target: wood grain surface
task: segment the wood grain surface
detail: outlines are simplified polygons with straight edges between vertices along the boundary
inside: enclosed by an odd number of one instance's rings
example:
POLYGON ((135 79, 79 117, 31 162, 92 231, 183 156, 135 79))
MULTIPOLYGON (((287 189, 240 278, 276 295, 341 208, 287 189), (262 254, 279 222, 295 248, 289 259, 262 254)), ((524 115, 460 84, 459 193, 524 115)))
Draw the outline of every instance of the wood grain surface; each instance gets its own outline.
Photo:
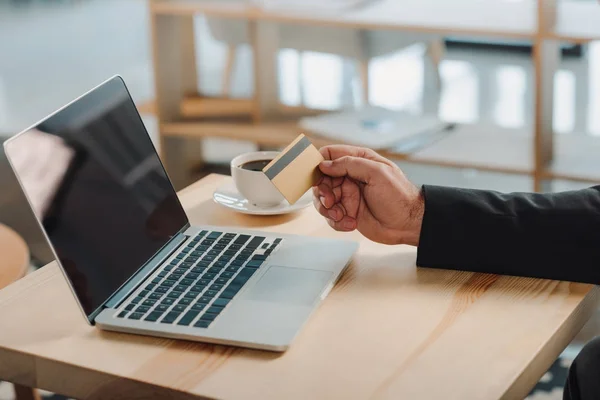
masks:
POLYGON ((0 378, 39 387, 78 398, 100 399, 151 398, 188 399, 208 398, 233 399, 522 399, 587 320, 597 305, 598 289, 590 285, 419 268, 415 267, 416 249, 404 246, 383 246, 364 240, 357 234, 333 233, 312 208, 294 215, 259 217, 237 214, 214 203, 210 197, 217 187, 230 182, 229 178, 212 175, 181 191, 180 197, 193 223, 252 227, 272 231, 332 237, 355 238, 361 246, 353 262, 324 303, 307 324, 289 351, 283 354, 101 331, 87 324, 56 265, 50 264, 0 292, 0 319, 12 322, 0 328, 0 378))

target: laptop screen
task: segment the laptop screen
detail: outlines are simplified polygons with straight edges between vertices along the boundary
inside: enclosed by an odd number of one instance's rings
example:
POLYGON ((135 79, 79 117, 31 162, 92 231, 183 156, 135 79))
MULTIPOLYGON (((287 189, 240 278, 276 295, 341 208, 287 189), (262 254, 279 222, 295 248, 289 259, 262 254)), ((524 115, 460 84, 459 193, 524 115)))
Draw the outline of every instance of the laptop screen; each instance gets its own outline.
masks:
POLYGON ((6 152, 36 215, 41 222, 52 246, 88 318, 119 288, 175 235, 188 226, 188 219, 168 178, 142 121, 121 78, 116 77, 53 115, 33 128, 6 143, 6 152))

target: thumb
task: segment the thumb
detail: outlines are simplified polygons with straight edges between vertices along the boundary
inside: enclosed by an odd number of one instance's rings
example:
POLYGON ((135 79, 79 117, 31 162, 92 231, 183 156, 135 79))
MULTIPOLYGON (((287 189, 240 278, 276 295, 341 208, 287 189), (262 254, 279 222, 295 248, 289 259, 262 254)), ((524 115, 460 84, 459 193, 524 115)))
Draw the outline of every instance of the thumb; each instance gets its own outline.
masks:
POLYGON ((349 156, 345 156, 334 160, 325 160, 318 166, 323 174, 333 177, 341 177, 348 176, 353 179, 367 184, 375 175, 381 167, 381 163, 363 158, 349 156))

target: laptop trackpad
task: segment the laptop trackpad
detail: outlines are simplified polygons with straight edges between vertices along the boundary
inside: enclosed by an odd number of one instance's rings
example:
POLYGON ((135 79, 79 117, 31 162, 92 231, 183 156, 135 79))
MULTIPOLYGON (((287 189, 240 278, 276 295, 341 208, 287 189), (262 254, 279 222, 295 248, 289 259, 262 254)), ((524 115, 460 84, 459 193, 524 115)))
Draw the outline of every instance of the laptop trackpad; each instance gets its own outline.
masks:
POLYGON ((250 300, 272 302, 297 305, 312 305, 317 297, 319 297, 331 279, 332 272, 276 266, 271 266, 267 271, 255 285, 249 289, 245 298, 250 300))

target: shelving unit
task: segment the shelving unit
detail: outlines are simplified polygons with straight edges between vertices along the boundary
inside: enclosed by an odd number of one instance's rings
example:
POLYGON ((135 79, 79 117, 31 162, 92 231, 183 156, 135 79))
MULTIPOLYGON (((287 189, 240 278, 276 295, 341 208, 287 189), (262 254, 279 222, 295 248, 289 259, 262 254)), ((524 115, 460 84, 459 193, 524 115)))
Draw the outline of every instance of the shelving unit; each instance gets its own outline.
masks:
MULTIPOLYGON (((291 113, 303 114, 306 110, 287 110, 278 102, 275 55, 278 48, 276 24, 293 24, 309 26, 327 26, 356 29, 438 33, 450 36, 467 35, 473 37, 518 39, 532 41, 535 78, 535 117, 533 130, 512 130, 486 125, 461 125, 451 133, 433 141, 427 147, 406 151, 392 149, 383 153, 390 158, 417 163, 532 176, 535 184, 534 190, 541 190, 545 181, 552 179, 600 182, 600 157, 594 157, 592 152, 581 154, 578 149, 600 149, 600 139, 573 135, 555 135, 552 129, 554 76, 560 60, 559 41, 581 43, 600 38, 600 6, 594 3, 560 2, 556 0, 535 0, 518 2, 463 0, 449 2, 426 0, 410 3, 410 8, 401 0, 381 0, 363 8, 339 13, 316 13, 258 9, 241 0, 237 2, 179 0, 150 0, 153 36, 157 100, 156 105, 160 128, 162 156, 175 183, 185 184, 185 167, 191 147, 185 141, 209 137, 245 140, 266 146, 284 146, 302 131, 294 121, 274 122, 291 113), (255 96, 247 101, 198 97, 193 32, 193 17, 198 14, 213 17, 248 20, 254 54, 255 96), (235 116, 235 122, 199 122, 188 119, 221 113, 235 116)), ((325 140, 306 131, 318 145, 328 144, 325 140)), ((199 159, 197 146, 192 158, 199 159)))

